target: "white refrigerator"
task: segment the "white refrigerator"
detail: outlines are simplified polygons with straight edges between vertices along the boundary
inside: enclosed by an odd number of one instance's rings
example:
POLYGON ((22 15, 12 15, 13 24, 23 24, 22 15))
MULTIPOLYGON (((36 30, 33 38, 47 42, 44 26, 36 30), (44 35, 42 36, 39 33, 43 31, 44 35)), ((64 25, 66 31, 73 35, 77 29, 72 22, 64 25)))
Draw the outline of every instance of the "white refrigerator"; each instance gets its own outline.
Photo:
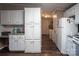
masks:
POLYGON ((57 29, 57 46, 61 53, 66 54, 66 48, 67 50, 66 45, 68 45, 67 42, 67 35, 73 35, 77 33, 77 27, 74 22, 76 21, 72 18, 61 18, 60 20, 59 18, 57 29))

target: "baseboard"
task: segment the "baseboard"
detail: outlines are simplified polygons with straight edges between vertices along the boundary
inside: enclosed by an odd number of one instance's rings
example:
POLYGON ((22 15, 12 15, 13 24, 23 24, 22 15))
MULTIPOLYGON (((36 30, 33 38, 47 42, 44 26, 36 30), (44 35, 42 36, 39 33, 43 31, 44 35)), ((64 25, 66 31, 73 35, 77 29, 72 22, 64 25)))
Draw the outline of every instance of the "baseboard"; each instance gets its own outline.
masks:
POLYGON ((10 51, 8 52, 17 53, 24 53, 24 51, 10 51))

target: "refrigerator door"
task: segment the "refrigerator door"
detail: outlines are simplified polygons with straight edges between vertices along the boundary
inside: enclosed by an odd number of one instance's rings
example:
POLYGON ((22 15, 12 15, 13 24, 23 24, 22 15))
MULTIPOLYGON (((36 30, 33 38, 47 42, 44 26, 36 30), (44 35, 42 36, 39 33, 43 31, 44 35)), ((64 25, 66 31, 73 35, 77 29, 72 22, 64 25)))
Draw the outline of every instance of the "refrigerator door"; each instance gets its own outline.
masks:
POLYGON ((61 18, 59 21, 59 22, 57 30, 58 35, 57 36, 57 45, 59 49, 61 52, 62 54, 63 52, 65 55, 66 51, 67 47, 66 49, 67 41, 67 35, 73 35, 77 33, 77 28, 75 24, 74 25, 74 20, 70 18, 61 18))

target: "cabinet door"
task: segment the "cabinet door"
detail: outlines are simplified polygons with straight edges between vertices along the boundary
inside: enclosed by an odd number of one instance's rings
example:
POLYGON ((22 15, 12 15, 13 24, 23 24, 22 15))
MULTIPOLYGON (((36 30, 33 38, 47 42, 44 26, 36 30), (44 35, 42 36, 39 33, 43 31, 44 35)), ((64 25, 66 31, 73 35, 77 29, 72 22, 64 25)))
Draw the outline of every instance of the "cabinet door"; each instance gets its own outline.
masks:
POLYGON ((13 36, 14 42, 13 43, 14 47, 14 51, 18 51, 18 39, 16 35, 13 36))
POLYGON ((71 56, 75 56, 76 54, 76 45, 72 40, 71 44, 72 42, 70 53, 71 56))
POLYGON ((40 53, 41 51, 41 40, 26 40, 25 43, 26 47, 25 45, 25 53, 40 53))
POLYGON ((69 17, 75 15, 75 6, 74 6, 70 8, 64 13, 64 17, 69 17))
POLYGON ((16 25, 14 24, 18 25, 22 25, 23 23, 23 10, 3 10, 5 11, 1 11, 1 24, 8 25, 16 25))
POLYGON ((25 53, 33 53, 33 50, 34 46, 33 48, 34 42, 33 40, 25 40, 25 53))
POLYGON ((68 39, 66 49, 66 53, 71 56, 75 55, 75 47, 73 42, 73 38, 68 38, 67 41, 68 39))
POLYGON ((9 11, 11 15, 11 19, 10 17, 11 23, 10 24, 22 25, 23 23, 23 11, 21 10, 11 10, 13 11, 9 11))
POLYGON ((66 49, 66 53, 69 55, 71 55, 72 50, 71 52, 72 46, 72 41, 71 40, 73 39, 68 37, 67 42, 66 49))
POLYGON ((68 43, 69 41, 68 48, 68 54, 71 55, 72 55, 72 54, 73 50, 72 52, 73 47, 72 49, 73 44, 72 39, 74 38, 69 38, 68 43))
POLYGON ((33 27, 35 27, 31 25, 27 25, 25 28, 25 33, 26 39, 33 39, 33 27))
POLYGON ((41 39, 41 29, 40 25, 34 25, 34 27, 33 31, 34 29, 33 34, 33 39, 41 39))
POLYGON ((25 23, 28 24, 32 24, 33 22, 36 23, 40 23, 41 21, 41 19, 40 8, 25 8, 25 23))
POLYGON ((14 39, 14 50, 17 51, 18 51, 18 40, 16 39, 14 39))
POLYGON ((23 10, 19 10, 15 11, 16 15, 16 19, 19 19, 17 20, 16 20, 16 24, 24 25, 23 24, 24 20, 23 19, 23 10))
POLYGON ((25 8, 25 24, 32 24, 34 21, 33 17, 34 13, 32 9, 33 8, 25 8))
POLYGON ((34 40, 33 51, 35 53, 41 53, 41 40, 34 40))
POLYGON ((40 8, 35 8, 31 11, 33 11, 33 14, 34 24, 40 24, 41 22, 41 15, 40 8))
POLYGON ((1 11, 1 24, 9 24, 9 22, 10 18, 9 11, 1 11))
POLYGON ((23 36, 19 36, 18 39, 18 50, 20 51, 24 51, 24 44, 25 46, 24 41, 24 37, 23 36))
POLYGON ((9 49, 10 51, 14 51, 15 50, 14 41, 15 43, 13 36, 9 36, 9 49))
POLYGON ((79 24, 79 4, 77 4, 75 8, 75 23, 78 24, 79 24))

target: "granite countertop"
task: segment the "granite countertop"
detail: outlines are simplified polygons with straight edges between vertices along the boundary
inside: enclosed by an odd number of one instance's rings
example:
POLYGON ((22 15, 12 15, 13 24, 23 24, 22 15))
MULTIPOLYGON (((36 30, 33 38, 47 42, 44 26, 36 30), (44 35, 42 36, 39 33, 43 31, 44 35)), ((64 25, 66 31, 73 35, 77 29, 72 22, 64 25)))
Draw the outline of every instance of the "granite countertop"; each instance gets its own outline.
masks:
POLYGON ((79 44, 79 38, 75 37, 77 36, 71 35, 73 36, 69 35, 67 36, 73 39, 72 40, 72 41, 78 44, 79 44))
POLYGON ((0 38, 9 38, 9 36, 0 36, 0 38))

